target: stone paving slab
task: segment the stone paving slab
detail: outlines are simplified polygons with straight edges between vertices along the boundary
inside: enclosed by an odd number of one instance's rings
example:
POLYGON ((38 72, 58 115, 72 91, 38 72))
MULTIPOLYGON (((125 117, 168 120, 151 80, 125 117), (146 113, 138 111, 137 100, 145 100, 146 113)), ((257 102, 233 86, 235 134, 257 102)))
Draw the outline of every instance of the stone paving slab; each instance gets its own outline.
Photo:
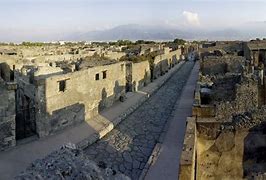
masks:
POLYGON ((171 180, 178 179, 179 163, 183 145, 183 141, 185 133, 186 125, 186 118, 192 115, 192 107, 194 99, 194 91, 198 77, 199 67, 199 63, 197 62, 194 67, 191 74, 189 79, 183 91, 180 99, 175 106, 177 106, 175 111, 173 111, 172 118, 169 122, 165 133, 162 142, 157 144, 155 149, 152 154, 147 164, 146 165, 146 169, 144 169, 140 179, 151 180, 160 180, 162 179, 167 180, 171 180))
POLYGON ((160 77, 153 82, 139 91, 134 93, 130 93, 128 98, 124 103, 118 102, 110 108, 102 112, 99 116, 95 117, 98 121, 94 121, 94 118, 76 126, 68 128, 61 132, 57 134, 44 138, 22 144, 3 152, 0 152, 0 180, 7 180, 11 179, 26 168, 30 163, 39 158, 44 158, 45 156, 61 147, 62 145, 70 142, 77 145, 79 147, 84 148, 93 143, 104 136, 114 128, 118 123, 124 119, 135 110, 151 96, 155 92, 182 66, 184 62, 182 61, 168 72, 168 73, 160 77))

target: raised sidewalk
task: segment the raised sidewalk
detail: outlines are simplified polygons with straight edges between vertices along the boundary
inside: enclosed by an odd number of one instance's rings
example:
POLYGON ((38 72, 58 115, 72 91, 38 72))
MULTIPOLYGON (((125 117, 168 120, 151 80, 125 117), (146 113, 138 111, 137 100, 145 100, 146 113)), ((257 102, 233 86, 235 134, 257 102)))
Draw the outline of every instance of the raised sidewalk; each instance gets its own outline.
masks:
POLYGON ((105 110, 95 117, 74 127, 68 128, 62 131, 57 134, 40 139, 32 141, 26 143, 22 143, 13 148, 6 151, 0 152, 0 180, 8 180, 12 179, 22 171, 34 161, 34 160, 42 158, 61 147, 63 145, 69 143, 75 144, 78 148, 84 148, 101 138, 113 129, 117 124, 123 120, 136 109, 144 102, 166 82, 182 65, 185 61, 181 61, 180 63, 171 69, 165 75, 160 77, 148 85, 137 92, 127 94, 127 98, 125 102, 118 102, 114 104, 111 108, 105 110))

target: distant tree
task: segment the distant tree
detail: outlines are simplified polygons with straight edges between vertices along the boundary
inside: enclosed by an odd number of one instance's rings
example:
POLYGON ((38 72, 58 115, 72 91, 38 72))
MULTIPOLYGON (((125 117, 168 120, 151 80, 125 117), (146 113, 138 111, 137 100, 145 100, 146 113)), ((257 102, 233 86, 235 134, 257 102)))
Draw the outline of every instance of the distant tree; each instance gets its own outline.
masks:
POLYGON ((106 42, 93 42, 90 44, 98 46, 104 46, 104 47, 108 46, 108 43, 106 42))
POLYGON ((183 45, 187 42, 185 40, 176 38, 176 40, 175 38, 173 42, 177 44, 178 45, 183 45))
POLYGON ((144 40, 138 40, 134 43, 137 44, 144 44, 144 40))
POLYGON ((42 46, 46 44, 42 42, 41 42, 22 42, 22 45, 25 46, 42 46))
POLYGON ((109 42, 109 45, 112 46, 116 45, 118 43, 116 42, 109 42))
POLYGON ((156 42, 152 41, 138 40, 135 42, 136 45, 141 44, 154 44, 156 42))
POLYGON ((118 40, 117 43, 118 46, 124 46, 134 44, 129 40, 118 40))

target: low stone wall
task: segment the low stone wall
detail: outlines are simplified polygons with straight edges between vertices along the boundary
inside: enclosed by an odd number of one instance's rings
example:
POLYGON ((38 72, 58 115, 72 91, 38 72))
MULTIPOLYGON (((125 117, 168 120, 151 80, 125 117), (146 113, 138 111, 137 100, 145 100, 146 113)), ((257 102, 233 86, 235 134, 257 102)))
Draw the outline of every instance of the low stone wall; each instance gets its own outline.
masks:
POLYGON ((214 117, 215 115, 215 106, 211 105, 194 105, 192 109, 192 115, 196 117, 196 116, 199 117, 214 117))
POLYGON ((179 179, 182 180, 193 180, 195 179, 196 167, 196 143, 196 125, 195 118, 191 117, 190 117, 188 118, 187 119, 187 124, 186 133, 184 139, 183 148, 180 161, 179 168, 179 179))
POLYGON ((182 180, 195 179, 200 180, 223 179, 242 179, 243 175, 243 168, 244 144, 247 131, 243 130, 239 131, 235 131, 230 129, 221 129, 221 123, 217 123, 214 119, 200 119, 200 122, 194 117, 187 119, 187 127, 184 141, 182 154, 180 162, 179 179, 182 180))

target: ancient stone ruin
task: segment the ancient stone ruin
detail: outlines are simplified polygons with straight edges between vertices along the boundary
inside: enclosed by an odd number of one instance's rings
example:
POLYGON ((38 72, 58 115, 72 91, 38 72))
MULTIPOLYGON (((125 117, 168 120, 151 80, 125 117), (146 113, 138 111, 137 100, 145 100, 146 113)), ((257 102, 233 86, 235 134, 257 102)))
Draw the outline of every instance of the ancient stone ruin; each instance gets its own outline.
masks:
POLYGON ((1 51, 0 58, 1 62, 0 66, 1 78, 1 98, 1 117, 4 118, 0 125, 1 130, 1 141, 0 148, 3 150, 16 145, 16 141, 22 140, 34 137, 40 138, 55 134, 65 129, 89 120, 97 115, 105 109, 111 107, 116 101, 125 101, 126 93, 131 92, 135 92, 146 86, 155 79, 165 74, 180 61, 181 55, 181 49, 171 49, 163 45, 155 44, 149 46, 141 45, 139 51, 134 54, 140 61, 130 61, 130 58, 121 58, 134 56, 131 49, 122 50, 122 47, 116 46, 111 46, 107 47, 96 45, 81 44, 65 45, 58 45, 28 46, 24 45, 16 46, 3 46, 1 51), (149 58, 147 58, 150 53, 154 54, 149 58))
MULTIPOLYGON (((264 179, 266 176, 266 157, 265 159, 266 141, 265 134, 266 126, 265 115, 266 117, 265 94, 265 85, 263 64, 265 63, 264 46, 260 47, 264 42, 250 42, 241 44, 243 48, 239 48, 233 55, 228 53, 216 55, 212 53, 208 54, 205 47, 200 63, 201 65, 200 73, 195 94, 195 99, 193 107, 193 116, 187 119, 187 126, 180 166, 179 179, 197 179, 201 180, 214 179, 264 179)), ((219 46, 213 46, 212 51, 217 47, 217 51, 223 48, 219 46)))

